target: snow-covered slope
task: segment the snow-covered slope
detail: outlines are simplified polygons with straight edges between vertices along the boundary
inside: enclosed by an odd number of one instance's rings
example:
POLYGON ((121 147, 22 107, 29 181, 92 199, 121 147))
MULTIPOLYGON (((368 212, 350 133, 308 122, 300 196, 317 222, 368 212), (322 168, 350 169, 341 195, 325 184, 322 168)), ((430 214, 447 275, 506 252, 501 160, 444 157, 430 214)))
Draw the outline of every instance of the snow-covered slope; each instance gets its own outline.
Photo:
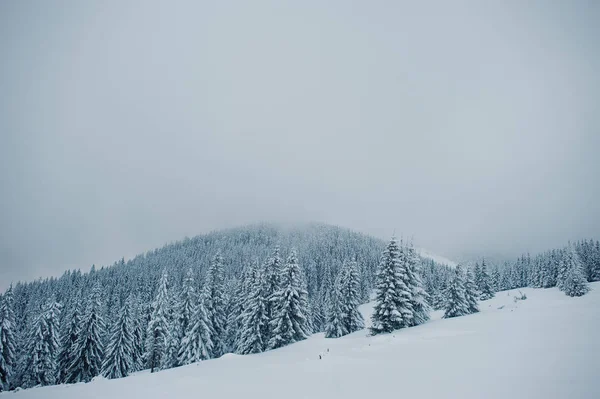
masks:
MULTIPOLYGON (((600 341, 597 337, 600 330, 600 283, 594 283, 590 293, 580 298, 569 298, 556 289, 521 289, 528 296, 528 300, 515 302, 513 298, 517 291, 501 292, 494 299, 480 303, 482 313, 443 321, 440 312, 434 313, 432 320, 424 325, 381 336, 368 337, 366 329, 339 339, 326 339, 320 333, 303 342, 262 354, 246 356, 227 355, 222 358, 153 374, 145 372, 120 380, 99 379, 88 384, 39 388, 12 393, 0 394, 0 398, 26 399, 31 398, 57 399, 206 398, 365 398, 389 397, 478 399, 483 398, 600 398, 600 385, 597 381, 600 364, 600 341)), ((360 309, 368 317, 371 305, 365 305, 360 309)))

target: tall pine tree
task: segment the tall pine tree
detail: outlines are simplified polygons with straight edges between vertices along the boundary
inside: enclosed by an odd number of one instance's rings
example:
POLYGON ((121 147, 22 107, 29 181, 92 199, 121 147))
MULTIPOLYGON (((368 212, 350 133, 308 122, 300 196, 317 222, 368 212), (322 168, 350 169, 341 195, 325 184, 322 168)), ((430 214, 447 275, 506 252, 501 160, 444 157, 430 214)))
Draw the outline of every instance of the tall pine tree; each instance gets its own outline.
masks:
POLYGON ((205 305, 206 311, 209 321, 209 326, 211 334, 211 339, 213 346, 211 357, 219 357, 224 353, 225 347, 225 332, 227 319, 225 312, 226 301, 225 300, 225 282, 223 260, 218 252, 214 257, 208 270, 205 286, 205 305))
POLYGON ((68 370, 67 379, 68 383, 83 382, 89 382, 95 377, 100 374, 104 352, 103 338, 105 333, 105 324, 101 315, 102 305, 102 289, 100 283, 96 282, 92 289, 92 293, 88 302, 86 312, 82 320, 82 326, 80 330, 78 339, 73 356, 74 359, 68 370))
POLYGON ((376 294, 374 311, 372 317, 372 325, 371 330, 372 334, 387 333, 406 326, 412 321, 411 297, 411 293, 405 283, 406 277, 406 271, 402 265, 401 252, 395 237, 392 237, 382 256, 376 278, 376 294))
POLYGON ((310 329, 308 315, 308 294, 304 285, 297 257, 295 250, 292 250, 282 271, 279 283, 281 287, 271 298, 271 302, 274 310, 274 317, 270 322, 270 330, 272 334, 268 343, 268 348, 273 349, 281 347, 307 338, 310 333, 310 329))
POLYGON ((446 301, 445 312, 443 318, 451 318, 465 315, 469 313, 469 306, 465 294, 465 284, 462 269, 460 265, 457 265, 455 269, 453 277, 449 283, 445 297, 446 297, 446 301))
POLYGON ((110 338, 106 350, 106 356, 102 364, 102 375, 110 379, 120 378, 128 376, 133 369, 134 365, 132 355, 134 351, 133 344, 134 337, 133 336, 131 315, 130 306, 130 300, 127 300, 122 307, 114 324, 111 329, 110 338))
POLYGON ((165 270, 160 277, 158 291, 152 306, 150 320, 147 327, 146 346, 146 352, 145 356, 148 366, 152 372, 160 369, 163 363, 163 358, 166 354, 167 345, 170 331, 167 318, 169 307, 168 282, 168 276, 165 270))
POLYGON ((14 301, 12 284, 0 300, 0 392, 4 390, 10 389, 13 375, 15 371, 17 346, 16 335, 16 326, 14 310, 14 301))
POLYGON ((364 320, 361 314, 358 310, 361 295, 360 288, 360 277, 357 263, 354 261, 345 262, 340 273, 339 292, 337 293, 339 300, 341 309, 341 316, 345 334, 354 332, 364 328, 364 320))

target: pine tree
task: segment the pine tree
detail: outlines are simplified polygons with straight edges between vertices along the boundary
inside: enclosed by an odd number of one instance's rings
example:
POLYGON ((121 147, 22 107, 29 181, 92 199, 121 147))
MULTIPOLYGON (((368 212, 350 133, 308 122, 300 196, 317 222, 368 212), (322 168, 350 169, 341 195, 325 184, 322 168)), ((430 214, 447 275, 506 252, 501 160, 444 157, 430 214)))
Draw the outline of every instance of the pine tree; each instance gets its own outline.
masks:
POLYGON ((68 381, 69 369, 75 360, 74 356, 76 351, 76 346, 79 338, 81 325, 81 315, 80 304, 78 300, 75 300, 72 305, 72 309, 67 319, 68 323, 62 334, 60 349, 57 362, 59 370, 58 381, 60 384, 68 381))
POLYGON ((340 304, 342 321, 344 328, 346 334, 354 332, 364 328, 364 320, 358 309, 360 302, 360 276, 358 270, 358 264, 354 261, 344 263, 340 276, 340 283, 338 296, 340 304))
POLYGON ((473 268, 473 273, 474 281, 476 289, 478 292, 478 294, 480 294, 482 290, 483 280, 481 269, 481 268, 478 262, 476 262, 473 268))
POLYGON ((145 351, 144 344, 144 331, 141 325, 141 319, 139 299, 137 296, 136 298, 132 300, 132 372, 138 371, 144 369, 144 355, 145 351))
POLYGON ((0 300, 0 392, 4 390, 10 389, 16 365, 16 354, 17 350, 16 331, 16 324, 14 310, 14 301, 12 284, 0 300))
POLYGON ((168 327, 167 342, 164 356, 162 358, 161 369, 167 369, 179 366, 178 356, 181 344, 180 337, 182 335, 181 326, 179 322, 181 305, 180 302, 179 297, 174 290, 171 290, 168 303, 167 312, 167 325, 168 327))
POLYGON ((270 300, 265 294, 265 281, 263 275, 263 269, 256 263, 250 276, 249 277, 252 283, 249 289, 249 294, 244 304, 244 309, 241 333, 237 349, 238 353, 243 354, 259 353, 265 350, 269 337, 269 318, 267 312, 267 304, 270 300))
POLYGON ((470 313, 475 313, 479 312, 477 300, 478 292, 474 280, 473 273, 468 268, 466 272, 465 285, 465 297, 467 304, 469 314, 470 313))
POLYGON ((404 281, 406 280, 406 270, 403 268, 400 249, 394 236, 392 238, 382 256, 376 278, 376 294, 374 311, 372 317, 372 325, 371 330, 372 334, 387 333, 400 328, 407 326, 412 318, 411 299, 411 294, 404 281))
POLYGON ((590 281, 600 281, 600 242, 596 241, 595 245, 593 245, 593 241, 590 245, 592 246, 591 255, 590 277, 590 281))
POLYGON ((225 304, 225 283, 223 261, 221 256, 218 252, 213 259, 209 268, 205 285, 206 312, 209 319, 209 326, 211 333, 211 340, 213 344, 213 352, 210 357, 220 357, 224 352, 224 343, 226 323, 225 304))
POLYGON ((429 320, 429 314, 431 309, 428 303, 429 296, 424 289, 420 273, 420 259, 411 242, 411 244, 405 247, 405 257, 407 276, 407 285, 411 293, 411 303, 413 316, 408 326, 414 326, 422 324, 429 320))
POLYGON ((271 297, 270 301, 273 306, 274 312, 274 317, 270 322, 270 331, 272 332, 268 343, 268 349, 275 349, 307 338, 310 333, 308 314, 308 294, 304 285, 297 257, 295 250, 292 250, 281 273, 279 284, 281 288, 271 297))
POLYGON ((279 247, 276 247, 272 255, 268 259, 264 266, 263 277, 264 275, 263 295, 266 300, 265 305, 265 316, 268 321, 266 327, 266 334, 264 338, 264 344, 267 345, 274 333, 270 321, 276 317, 277 312, 276 305, 272 299, 281 288, 282 263, 283 263, 279 253, 279 247))
POLYGON ((340 299, 341 293, 339 277, 337 278, 329 298, 329 305, 327 311, 327 320, 325 328, 325 338, 337 338, 345 335, 349 332, 345 328, 343 321, 342 305, 340 299))
POLYGON ((589 290, 582 263, 577 254, 572 246, 570 246, 563 251, 563 256, 560 262, 560 269, 561 271, 559 280, 560 282, 560 289, 565 292, 565 294, 572 297, 581 296, 588 292, 589 290))
POLYGON ((120 378, 128 376, 133 369, 133 360, 132 355, 134 351, 133 344, 133 339, 132 324, 130 308, 130 300, 126 300, 118 315, 117 320, 112 327, 110 337, 106 351, 106 356, 102 364, 102 375, 110 379, 120 378))
POLYGON ((494 289, 491 287, 490 282, 491 279, 489 275, 487 270, 487 266, 484 259, 479 270, 479 282, 478 288, 480 295, 480 300, 486 300, 490 299, 494 297, 494 289))
POLYGON ((104 321, 100 313, 102 308, 101 298, 102 296, 102 290, 99 282, 96 282, 92 290, 91 296, 87 306, 86 313, 82 320, 82 324, 73 356, 74 360, 70 366, 67 376, 67 382, 71 383, 80 382, 89 382, 95 377, 100 374, 104 350, 102 338, 105 332, 105 326, 104 321))
POLYGON ((195 283, 193 269, 189 268, 183 281, 181 300, 181 304, 179 314, 179 322, 181 329, 182 336, 179 338, 183 339, 183 337, 190 328, 195 316, 195 307, 198 300, 198 297, 195 290, 195 283))
POLYGON ((454 275, 448 286, 447 291, 445 296, 447 300, 445 308, 445 313, 443 318, 450 318, 463 316, 469 313, 469 309, 465 293, 465 285, 461 266, 457 265, 455 269, 454 275))
POLYGON ((160 278, 158 291, 152 306, 152 310, 150 320, 147 328, 146 347, 146 352, 145 356, 152 373, 156 370, 160 370, 166 351, 170 331, 167 319, 168 308, 169 304, 168 285, 168 276, 165 270, 160 278))
POLYGON ((23 376, 23 387, 31 387, 39 385, 53 385, 56 381, 56 374, 57 370, 56 357, 58 350, 58 323, 60 308, 59 304, 52 300, 44 307, 39 315, 34 321, 33 328, 30 334, 27 349, 27 356, 23 376))
POLYGON ((204 297, 195 308, 194 314, 193 318, 188 326, 188 330, 183 338, 179 354, 179 360, 180 364, 184 365, 203 360, 209 359, 214 349, 211 339, 210 322, 206 311, 204 297))

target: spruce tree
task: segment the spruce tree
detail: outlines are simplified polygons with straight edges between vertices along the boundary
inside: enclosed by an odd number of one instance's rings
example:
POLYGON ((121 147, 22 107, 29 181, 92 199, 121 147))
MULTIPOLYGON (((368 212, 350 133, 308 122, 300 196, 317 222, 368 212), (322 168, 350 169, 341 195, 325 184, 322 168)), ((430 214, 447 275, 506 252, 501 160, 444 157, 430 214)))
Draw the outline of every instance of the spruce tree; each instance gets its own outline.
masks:
POLYGON ((119 312, 117 320, 111 328, 110 338, 106 350, 106 355, 102 365, 102 375, 107 378, 112 379, 126 377, 133 369, 134 365, 132 355, 134 351, 133 344, 134 337, 133 336, 130 303, 127 299, 119 312))
POLYGON ((142 327, 142 316, 140 310, 139 297, 135 297, 132 301, 132 338, 133 336, 132 345, 132 372, 138 371, 144 369, 144 355, 145 351, 144 342, 144 330, 142 327))
POLYGON ((205 286, 205 302, 206 312, 209 319, 209 326, 211 333, 211 339, 213 346, 211 357, 220 357, 224 352, 224 343, 226 323, 226 319, 225 308, 226 304, 225 299, 225 282, 223 260, 218 252, 214 257, 208 270, 205 286))
POLYGON ((100 374, 104 352, 103 338, 105 331, 105 325, 101 313, 102 305, 101 301, 102 295, 102 290, 99 282, 96 282, 93 288, 84 317, 83 317, 78 339, 73 356, 73 363, 70 365, 67 377, 67 382, 71 383, 82 382, 89 382, 95 377, 100 374))
POLYGON ((265 294, 265 281, 263 275, 263 269, 256 263, 251 274, 247 277, 252 281, 249 294, 244 303, 244 311, 241 331, 237 349, 238 353, 243 354, 259 353, 265 350, 269 339, 269 318, 267 312, 267 306, 269 299, 265 294))
POLYGON ((58 339, 58 324, 60 309, 60 305, 53 300, 49 304, 45 305, 39 315, 34 321, 33 327, 30 333, 27 349, 27 354, 23 377, 23 386, 27 388, 39 385, 51 385, 56 382, 57 372, 56 358, 59 346, 58 339))
POLYGON ((570 246, 563 251, 563 256, 560 262, 560 267, 561 273, 559 281, 560 281, 560 289, 567 295, 572 297, 581 296, 588 292, 589 290, 582 263, 572 246, 570 246))
POLYGON ((490 277, 487 270, 487 266, 484 259, 482 262, 479 272, 480 277, 479 279, 478 288, 480 295, 480 300, 486 300, 490 299, 494 297, 494 291, 490 283, 491 278, 490 277))
POLYGON ((409 289, 405 284, 406 276, 406 271, 401 263, 401 252, 395 237, 392 237, 382 256, 376 278, 376 294, 374 311, 372 317, 372 324, 371 331, 373 335, 381 333, 388 333, 394 330, 407 326, 412 318, 411 299, 411 295, 409 289))
POLYGON ((490 288, 491 288, 493 292, 497 292, 501 291, 501 278, 500 273, 498 267, 494 267, 491 274, 491 281, 490 288))
POLYGON ((273 325, 269 322, 276 317, 277 312, 276 305, 273 300, 274 297, 281 287, 281 279, 283 262, 280 256, 279 247, 275 247, 273 254, 269 257, 264 265, 263 276, 263 295, 266 300, 265 305, 265 316, 268 321, 266 327, 266 334, 264 338, 264 345, 268 345, 269 340, 273 335, 273 325))
POLYGON ((480 294, 482 290, 483 280, 481 269, 481 268, 478 262, 475 262, 475 264, 473 268, 473 276, 476 289, 478 292, 478 294, 480 294))
POLYGON ((0 300, 0 392, 4 390, 10 390, 12 379, 15 373, 17 347, 16 334, 16 324, 14 310, 14 301, 12 284, 0 300))
POLYGON ((275 349, 307 338, 310 333, 310 329, 308 315, 308 295, 301 274, 296 252, 292 250, 283 268, 279 281, 280 289, 271 297, 270 301, 273 306, 274 312, 274 317, 270 322, 270 327, 271 335, 268 344, 268 349, 275 349))
POLYGON ((203 360, 209 359, 213 350, 213 344, 211 340, 210 321, 207 314, 203 298, 195 308, 194 315, 188 326, 188 330, 185 335, 182 341, 179 353, 179 360, 180 364, 184 365, 203 360))
POLYGON ((454 275, 448 286, 446 294, 446 301, 445 312, 443 318, 450 318, 463 316, 469 313, 469 308, 465 294, 465 286, 462 269, 460 265, 457 265, 455 269, 454 275))
POLYGON ((409 324, 406 326, 414 326, 422 324, 428 321, 431 309, 428 302, 429 297, 426 291, 424 290, 421 278, 420 259, 413 246, 412 243, 404 249, 407 274, 407 285, 411 293, 412 317, 409 324))
POLYGON ((166 352, 170 329, 167 320, 169 307, 168 284, 168 276, 165 270, 160 279, 157 294, 152 304, 150 320, 147 327, 146 344, 146 352, 145 357, 151 372, 160 370, 166 352))
POLYGON ((342 305, 340 299, 341 294, 339 278, 337 278, 331 293, 329 296, 329 305, 327 311, 327 320, 325 328, 325 338, 337 338, 345 335, 349 332, 345 328, 343 321, 342 305))
POLYGON ((591 248, 592 247, 590 256, 591 260, 590 271, 590 281, 600 281, 600 242, 596 241, 596 245, 595 246, 592 240, 590 244, 591 248))
POLYGON ((474 278, 473 274, 471 270, 467 269, 465 279, 465 298, 467 303, 468 313, 474 313, 479 312, 478 304, 477 301, 478 293, 475 282, 474 283, 474 278))
POLYGON ((342 323, 346 334, 354 332, 364 328, 364 320, 361 314, 358 310, 361 295, 360 290, 360 278, 358 270, 358 264, 354 261, 344 263, 340 276, 340 280, 338 298, 340 303, 342 323))
POLYGON ((182 334, 181 330, 181 326, 179 322, 180 312, 181 306, 179 297, 175 291, 171 290, 169 297, 167 312, 167 324, 168 328, 167 341, 165 352, 165 354, 162 359, 161 369, 167 369, 179 366, 180 364, 178 358, 179 351, 181 343, 180 338, 182 334))
POLYGON ((71 365, 72 365, 75 359, 76 347, 79 338, 81 325, 81 313, 79 300, 77 300, 72 302, 72 309, 68 316, 66 328, 64 330, 61 339, 60 351, 58 357, 57 363, 59 369, 58 382, 63 383, 67 382, 71 365))

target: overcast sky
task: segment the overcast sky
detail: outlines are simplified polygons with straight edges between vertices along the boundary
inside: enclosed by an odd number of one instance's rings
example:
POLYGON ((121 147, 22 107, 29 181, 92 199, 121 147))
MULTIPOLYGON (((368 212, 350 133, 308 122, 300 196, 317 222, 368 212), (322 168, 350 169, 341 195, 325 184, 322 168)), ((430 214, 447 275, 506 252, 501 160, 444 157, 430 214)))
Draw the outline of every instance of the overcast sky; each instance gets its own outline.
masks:
POLYGON ((351 2, 347 1, 189 1, 19 1, 0 1, 0 289, 10 281, 58 274, 66 269, 108 264, 178 239, 216 229, 261 221, 322 221, 387 238, 394 232, 414 236, 417 245, 450 258, 466 253, 516 254, 527 250, 535 252, 584 237, 600 238, 600 1, 351 2))

